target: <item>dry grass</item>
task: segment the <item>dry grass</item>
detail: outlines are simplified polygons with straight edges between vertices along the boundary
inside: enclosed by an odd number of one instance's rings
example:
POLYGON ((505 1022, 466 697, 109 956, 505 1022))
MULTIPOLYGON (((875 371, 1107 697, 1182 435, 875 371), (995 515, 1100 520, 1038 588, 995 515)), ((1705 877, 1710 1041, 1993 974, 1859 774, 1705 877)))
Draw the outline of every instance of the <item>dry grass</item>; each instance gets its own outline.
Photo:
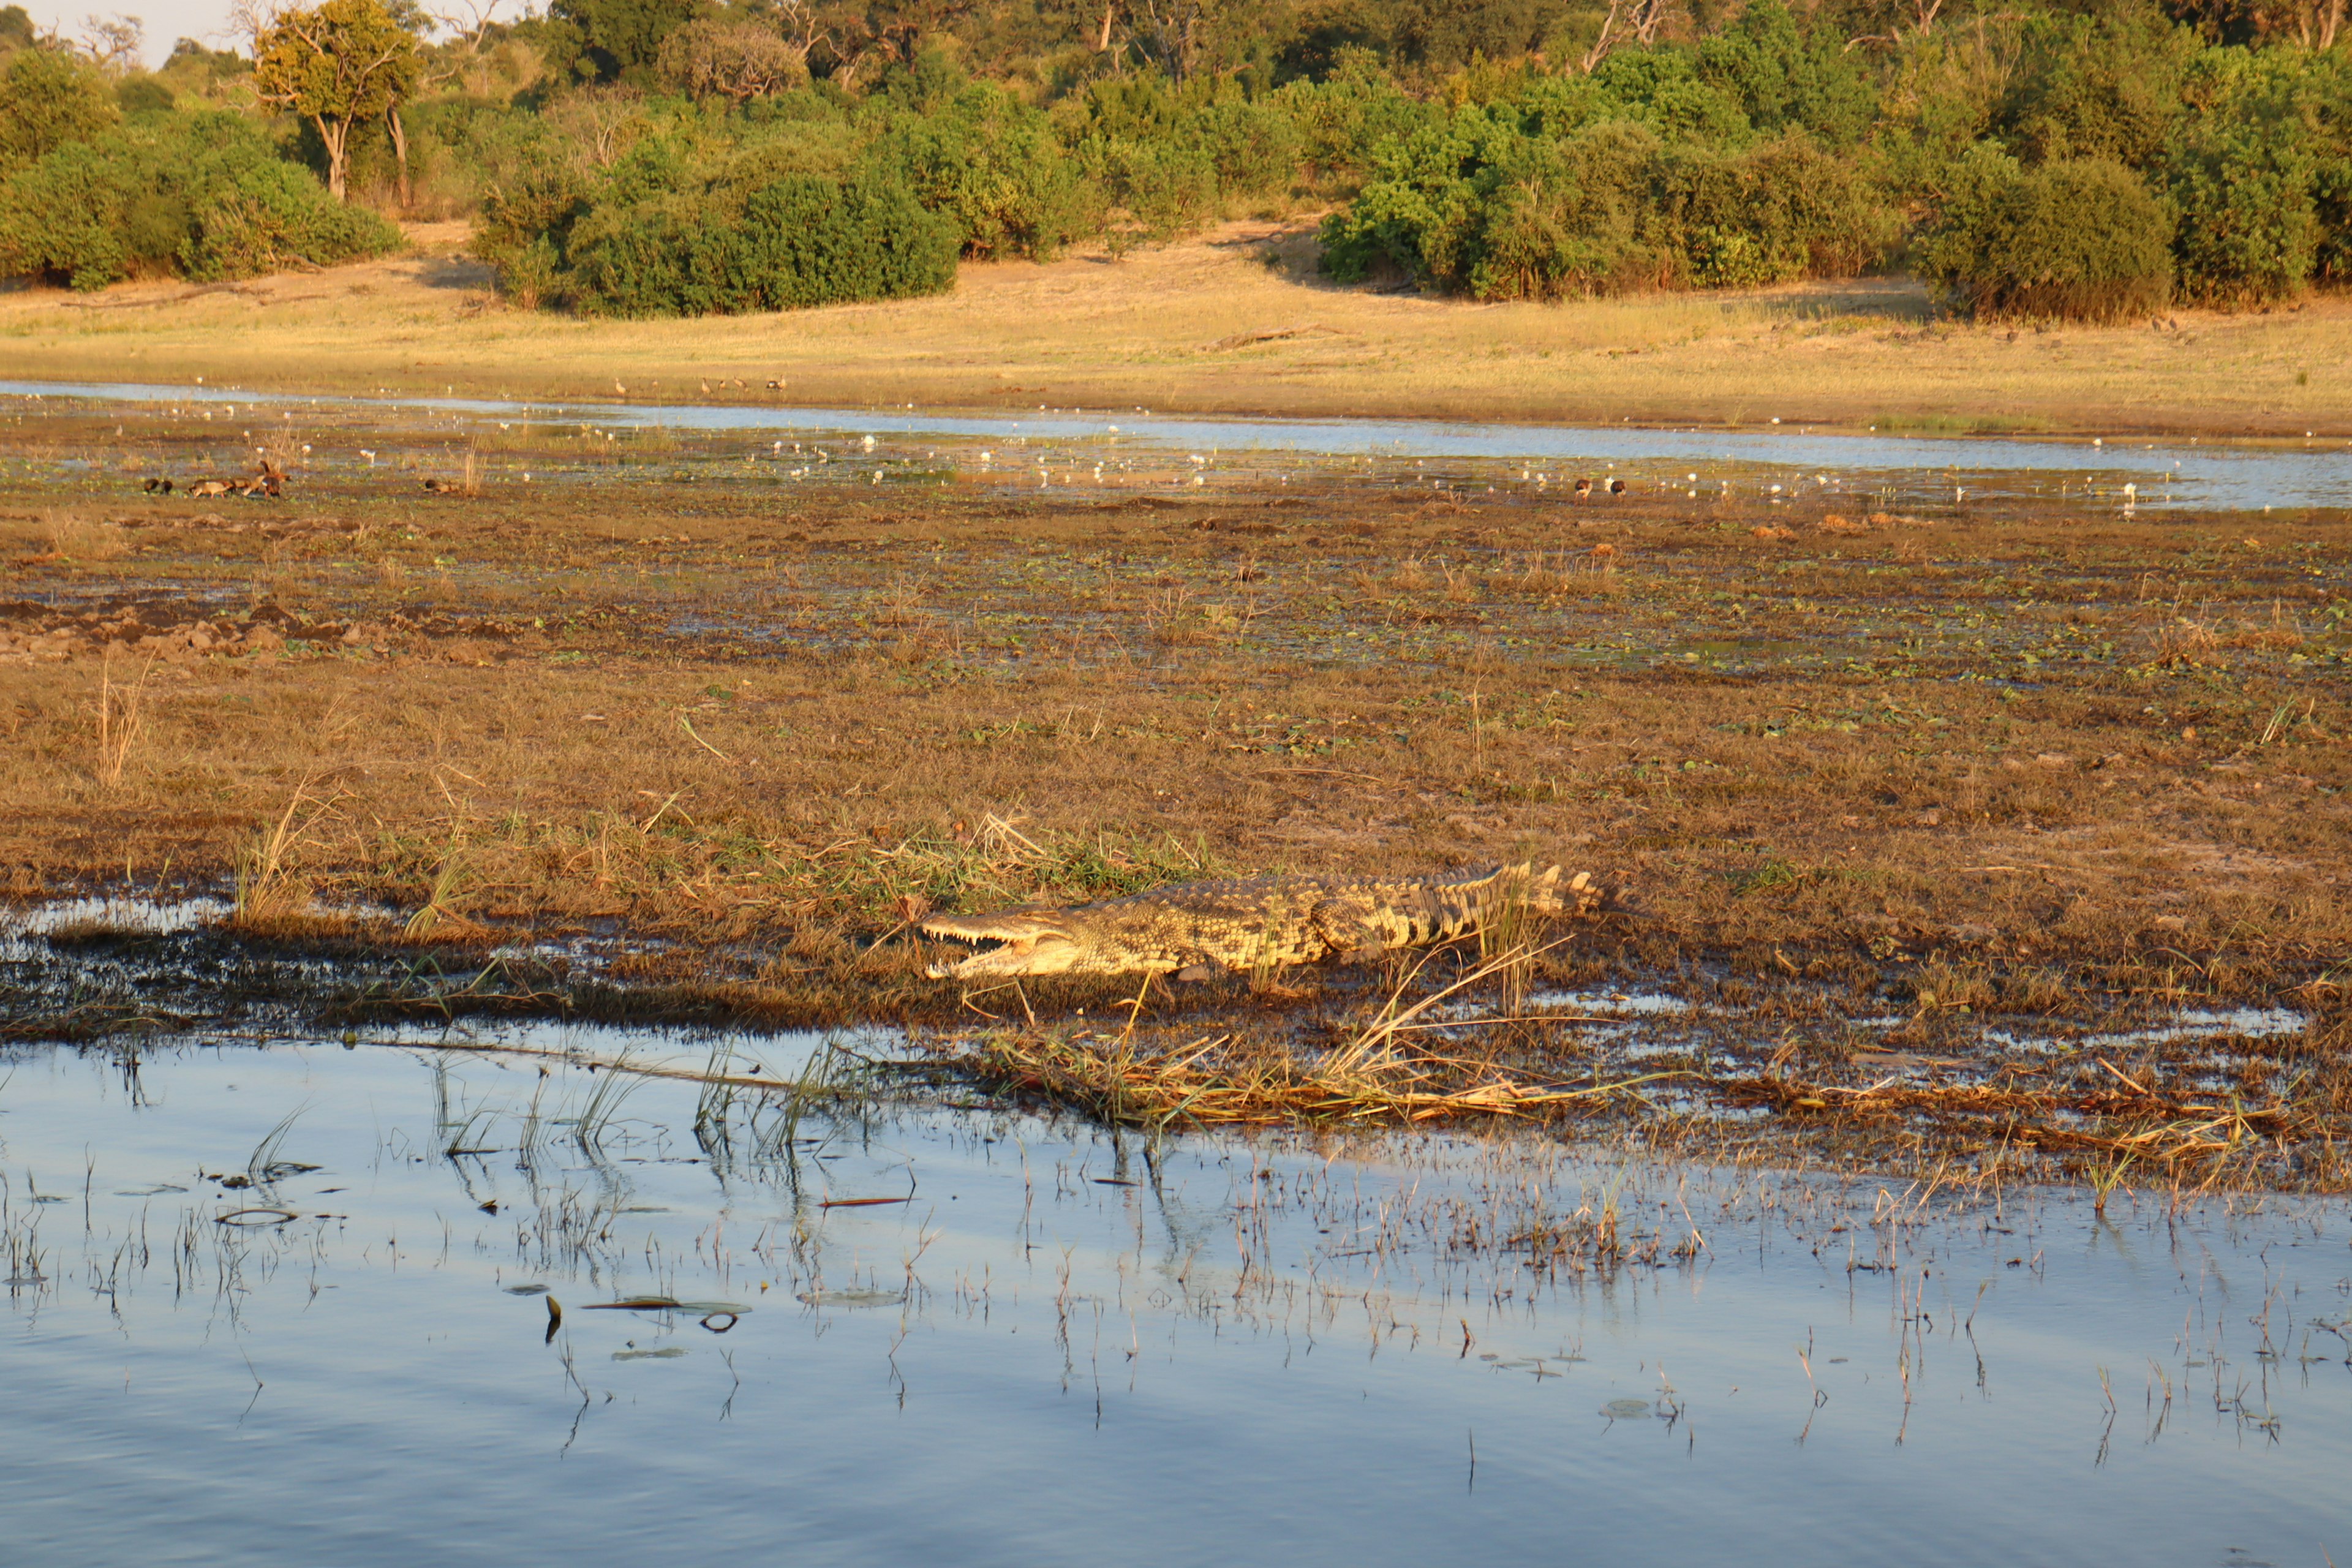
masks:
POLYGON ((326 392, 373 389, 610 398, 618 377, 636 401, 722 399, 867 406, 902 404, 1554 420, 1873 425, 1948 434, 1969 429, 2345 433, 2352 395, 2352 300, 2325 299, 2270 315, 2179 312, 2169 331, 2134 325, 2031 331, 1929 322, 1924 293, 1900 280, 1554 305, 1473 305, 1333 287, 1314 274, 1309 222, 1236 224, 1197 240, 1119 258, 1082 252, 1053 264, 968 264, 950 296, 748 319, 604 323, 480 305, 487 276, 451 252, 464 230, 439 225, 415 257, 261 281, 236 293, 189 296, 176 284, 126 284, 96 300, 41 289, 0 297, 0 374, 47 378, 188 380, 326 392), (1231 346, 1229 341, 1306 320, 1327 331, 1231 346))
POLYGON ((113 679, 111 658, 102 661, 96 714, 96 773, 100 783, 110 789, 120 787, 132 752, 144 729, 142 703, 153 666, 152 658, 134 682, 121 686, 113 679))
MULTIPOLYGON (((0 889, 16 900, 133 885, 237 899, 227 955, 308 942, 354 975, 343 1016, 551 1011, 785 1025, 869 1017, 994 1027, 968 1067, 1125 1120, 1631 1121, 1695 1153, 1723 1146, 1725 1108, 1770 1107, 1741 1137, 1858 1141, 1874 1161, 2035 1159, 2089 1182, 2338 1181, 2350 1089, 2333 964, 2352 942, 2343 534, 2329 517, 2242 520, 1975 511, 1827 531, 1805 510, 1653 495, 1580 506, 1546 497, 1428 505, 1428 492, 1242 479, 1169 504, 1104 491, 777 483, 685 437, 644 467, 564 436, 485 457, 480 496, 423 495, 446 433, 365 435, 381 465, 320 464, 284 502, 171 504, 111 489, 72 508, 113 519, 128 548, 106 561, 55 552, 40 527, 66 483, 0 474, 12 581, 0 620, 0 889), (1128 1029, 1129 987, 1052 983, 985 997, 927 980, 908 925, 927 910, 1106 896, 1169 881, 1264 870, 1408 872, 1535 856, 1631 885, 1640 910, 1570 929, 1491 931, 1486 954, 1443 953, 1417 976, 1306 972, 1153 991, 1128 1029), (1546 1011, 1553 991, 1659 984, 1725 1025, 1667 1059, 1613 1058, 1546 1011), (2180 1007, 2248 1002, 2307 1008, 2307 1037, 2165 1058, 2065 1046, 2180 1007), (1979 1026, 1990 1020, 2053 1037, 2056 1077, 2000 1076, 1979 1026), (522 933, 604 955, 601 968, 480 957, 522 933), (1428 1000, 1486 966, 1454 999, 1511 1023, 1460 1032, 1428 1000)), ((103 452, 103 433, 44 428, 45 454, 103 452)), ((50 1035, 118 1026, 87 998, 50 1035)))
POLYGON ((1150 1127, 1456 1121, 1536 1116, 1633 1091, 1663 1075, 1648 1075, 1592 1088, 1553 1088, 1465 1058, 1386 1051, 1369 1058, 1347 1052, 1307 1058, 1260 1038, 1222 1034, 1168 1047, 1139 1047, 1131 1037, 991 1033, 979 1038, 960 1064, 988 1086, 1079 1108, 1108 1121, 1150 1127))
POLYGON ((71 511, 52 510, 45 513, 41 526, 51 556, 66 562, 100 562, 118 558, 128 547, 125 531, 115 524, 88 520, 71 511))
MULTIPOLYGON (((992 1086, 1079 1106, 1109 1121, 1153 1126, 1349 1122, 1422 1122, 1539 1116, 1574 1105, 1602 1103, 1680 1073, 1654 1073, 1577 1088, 1540 1082, 1477 1057, 1427 1048, 1418 1043, 1450 1003, 1483 994, 1492 981, 1506 980, 1507 1005, 1518 1001, 1507 977, 1524 974, 1534 950, 1509 944, 1443 985, 1416 985, 1425 957, 1393 985, 1377 1005, 1348 1024, 1338 1044, 1311 1053, 1257 1031, 1163 1043, 1148 1034, 1139 1044, 1133 1026, 1118 1034, 991 1030, 974 1042, 960 1064, 992 1086)), ((1129 1007, 1138 1014, 1148 999, 1148 984, 1129 1007)), ((1484 1022, 1490 1028, 1510 1022, 1508 1013, 1484 1022)))
MULTIPOLYGON (((103 563, 41 556, 16 570, 90 608, 0 626, 0 703, 13 743, 0 763, 0 861, 24 892, 144 868, 224 886, 241 853, 257 891, 305 879, 330 903, 378 899, 457 924, 614 919, 703 941, 765 942, 805 966, 898 923, 898 902, 1086 896, 1218 868, 1409 870, 1533 854, 1574 858, 1638 885, 1649 916, 1610 939, 1627 957, 1752 952, 1768 971, 1859 952, 1877 963, 1967 960, 2000 974, 2143 971, 2154 949, 2231 950, 2235 994, 2343 939, 2345 710, 2326 637, 2165 639, 2178 615, 2147 623, 2140 584, 2204 560, 2228 523, 2071 520, 2058 542, 2039 518, 1990 515, 1913 531, 1919 553, 1818 532, 1762 546, 1738 509, 1618 506, 1602 554, 1559 545, 1559 511, 1517 504, 1426 513, 1401 498, 1285 492, 1279 524, 1239 550, 1193 522, 1251 505, 1246 494, 1138 512, 1066 494, 810 492, 776 513, 771 493, 639 484, 429 498, 361 476, 205 524, 163 506, 123 514, 135 552, 103 563), (981 841, 992 814, 1049 853, 1024 860, 981 841), (289 780, 344 799, 285 828, 289 780), (107 647, 156 666, 130 697, 107 647), (88 764, 94 710, 106 727, 96 795, 88 764), (2024 668, 2029 689, 1981 679, 2024 668)), ((2200 571, 2199 622, 2224 627, 2325 625, 2342 545, 2314 521, 2200 571)))

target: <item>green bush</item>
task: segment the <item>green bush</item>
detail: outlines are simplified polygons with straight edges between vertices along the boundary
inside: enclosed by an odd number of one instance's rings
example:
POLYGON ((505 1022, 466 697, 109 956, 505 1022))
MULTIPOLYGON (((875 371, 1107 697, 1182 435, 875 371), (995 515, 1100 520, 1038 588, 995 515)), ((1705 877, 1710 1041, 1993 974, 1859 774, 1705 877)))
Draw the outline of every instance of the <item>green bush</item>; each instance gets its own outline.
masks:
POLYGON ((2157 12, 2117 10, 2105 16, 2050 14, 2028 16, 2018 42, 2020 65, 1993 112, 1994 133, 2030 163, 2103 158, 2143 172, 2155 165, 2183 108, 2181 86, 2198 45, 2194 36, 2157 12))
POLYGON ((115 124, 121 114, 103 76, 88 61, 62 47, 37 47, 20 49, 6 59, 5 70, 0 70, 0 176, 30 166, 63 146, 90 139, 115 124))
POLYGON ((258 275, 293 264, 321 266, 389 250, 401 241, 398 229, 372 213, 333 202, 307 171, 283 161, 258 128, 236 113, 154 116, 60 148, 0 184, 0 273, 49 278, 87 290, 142 272, 169 272, 199 281, 258 275))
POLYGON ((1732 155, 1686 144, 1666 163, 1653 229, 1660 247, 1678 258, 1682 279, 1703 287, 1750 287, 1809 278, 1851 278, 1879 263, 1894 242, 1900 223, 1864 169, 1850 156, 1822 148, 1802 131, 1792 130, 1732 155))
POLYGON ((2343 279, 2352 237, 2347 197, 2352 195, 2352 71, 2338 56, 2228 49, 2210 51, 2198 61, 2187 93, 2190 110, 2179 121, 2166 161, 2167 187, 2180 218, 2176 247, 2184 293, 2206 302, 2232 305, 2278 299, 2298 292, 2315 278, 2343 279))
POLYGON ((966 81, 896 117, 883 146, 924 208, 949 218, 959 233, 962 252, 968 256, 1050 258, 1080 231, 1085 222, 1078 169, 1064 153, 1045 115, 1001 86, 966 81))
POLYGON ((2173 285, 2172 216, 2133 171, 2109 159, 2065 160, 2030 169, 1992 144, 1984 144, 1963 159, 1941 217, 1919 247, 1920 269, 1948 302, 1979 317, 2035 317, 2107 321, 2159 309, 2169 299, 2173 285))
POLYGON ((1749 125, 1767 136, 1798 129, 1830 146, 1850 146, 1864 139, 1876 115, 1876 96, 1861 63, 1842 35, 1828 31, 1809 38, 1780 0, 1751 0, 1727 28, 1702 42, 1696 52, 1700 79, 1722 89, 1738 103, 1749 125))
POLYGON ((1372 154, 1382 145, 1416 130, 1429 119, 1429 108, 1402 90, 1368 49, 1343 46, 1324 79, 1291 81, 1276 92, 1274 101, 1297 135, 1299 170, 1311 185, 1360 188, 1372 154))
POLYGON ((961 237, 952 219, 927 210, 896 169, 876 163, 841 174, 778 171, 773 159, 752 155, 707 179, 680 165, 664 143, 647 143, 618 167, 605 192, 568 225, 559 258, 551 243, 538 258, 554 261, 559 291, 583 313, 633 317, 772 310, 937 292, 952 286, 961 237))
POLYGON ((1583 111, 1555 92, 1512 103, 1475 104, 1384 149, 1357 201, 1325 223, 1326 268, 1343 280, 1359 280, 1384 265, 1434 287, 1483 299, 1553 298, 1671 285, 1750 286, 1806 277, 1851 275, 1881 258, 1897 229, 1896 218, 1853 158, 1824 150, 1800 129, 1728 150, 1697 140, 1667 140, 1652 122, 1610 118, 1552 134, 1583 111))

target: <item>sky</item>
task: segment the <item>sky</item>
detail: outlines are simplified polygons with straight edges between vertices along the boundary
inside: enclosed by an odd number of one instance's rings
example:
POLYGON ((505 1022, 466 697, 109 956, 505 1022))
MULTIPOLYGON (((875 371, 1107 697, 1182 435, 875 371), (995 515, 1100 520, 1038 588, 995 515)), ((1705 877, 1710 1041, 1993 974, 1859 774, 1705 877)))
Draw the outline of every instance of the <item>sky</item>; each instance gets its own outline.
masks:
MULTIPOLYGON (((187 36, 213 48, 243 47, 243 39, 230 32, 230 0, 14 0, 24 6, 37 26, 56 29, 70 38, 80 34, 82 19, 95 11, 101 15, 127 15, 140 19, 144 30, 144 63, 151 68, 162 65, 178 38, 187 36)), ((524 8, 509 3, 500 8, 501 18, 510 18, 524 8)))
POLYGON ((144 26, 146 65, 159 66, 180 37, 192 37, 212 47, 229 47, 227 0, 117 0, 114 5, 62 3, 58 0, 19 0, 37 26, 55 28, 70 37, 79 34, 82 18, 95 9, 105 15, 122 14, 140 17, 144 26))

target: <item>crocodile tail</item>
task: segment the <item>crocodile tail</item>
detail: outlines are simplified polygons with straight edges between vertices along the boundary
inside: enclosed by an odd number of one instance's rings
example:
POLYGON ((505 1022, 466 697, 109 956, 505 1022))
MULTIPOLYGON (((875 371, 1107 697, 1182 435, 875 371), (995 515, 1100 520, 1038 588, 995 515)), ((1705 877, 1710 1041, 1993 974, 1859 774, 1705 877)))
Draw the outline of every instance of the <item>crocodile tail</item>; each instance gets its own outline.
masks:
POLYGON ((1531 860, 1501 865, 1485 879, 1479 889, 1486 919, 1515 910, 1528 914, 1545 915, 1559 913, 1564 906, 1558 889, 1562 868, 1555 864, 1538 873, 1531 860))
POLYGON ((1530 915, 1586 915, 1603 906, 1611 897, 1610 890, 1598 882, 1590 871, 1579 871, 1570 878, 1556 862, 1538 873, 1530 860, 1500 867, 1488 881, 1490 908, 1506 909, 1516 903, 1530 915))

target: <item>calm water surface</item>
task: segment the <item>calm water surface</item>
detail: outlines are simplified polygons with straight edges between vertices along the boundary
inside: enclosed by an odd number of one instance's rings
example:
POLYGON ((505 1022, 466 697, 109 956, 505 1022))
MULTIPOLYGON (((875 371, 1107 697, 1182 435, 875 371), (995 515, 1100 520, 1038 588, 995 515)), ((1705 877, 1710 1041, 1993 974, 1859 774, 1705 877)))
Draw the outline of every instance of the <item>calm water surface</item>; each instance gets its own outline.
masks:
MULTIPOLYGON (((0 1364, 9 1463, 0 1468, 0 1560, 19 1563, 2294 1563, 2352 1562, 2352 1219, 2340 1201, 2112 1210, 2025 1188, 1974 1196, 1683 1167, 1517 1142, 1130 1139, 964 1107, 789 1112, 544 1058, 325 1043, 163 1049, 136 1065, 45 1049, 0 1063, 7 1278, 0 1364), (1643 1262, 1531 1268, 1534 1229, 1574 1230, 1608 1208, 1643 1262), (680 1309, 595 1310, 655 1296, 680 1309)), ((707 1042, 538 1029, 507 1044, 700 1064, 707 1042)), ((811 1041, 763 1044, 767 1071, 789 1075, 811 1041)))
POLYGON ((2033 439, 1825 434, 1792 426, 1732 430, 1361 419, 1217 418, 1162 416, 1138 409, 992 412, 718 405, 570 404, 450 397, 298 397, 230 387, 0 380, 0 395, 26 407, 82 404, 245 407, 253 416, 381 424, 396 413, 474 426, 496 422, 752 437, 751 451, 781 456, 769 438, 849 441, 828 459, 903 461, 913 448, 949 442, 968 463, 983 441, 992 444, 988 466, 1009 481, 1040 460, 1064 482, 1083 483, 1085 467, 1116 451, 1199 461, 1203 476, 1349 458, 1391 480, 1556 489, 1580 473, 1604 477, 1613 469, 1650 488, 1687 488, 1701 500, 1729 487, 1777 495, 1833 488, 1863 502, 1915 505, 2020 500, 2154 510, 2175 507, 2231 510, 2352 507, 2352 444, 2337 437, 2264 445, 2094 437, 2033 439))

